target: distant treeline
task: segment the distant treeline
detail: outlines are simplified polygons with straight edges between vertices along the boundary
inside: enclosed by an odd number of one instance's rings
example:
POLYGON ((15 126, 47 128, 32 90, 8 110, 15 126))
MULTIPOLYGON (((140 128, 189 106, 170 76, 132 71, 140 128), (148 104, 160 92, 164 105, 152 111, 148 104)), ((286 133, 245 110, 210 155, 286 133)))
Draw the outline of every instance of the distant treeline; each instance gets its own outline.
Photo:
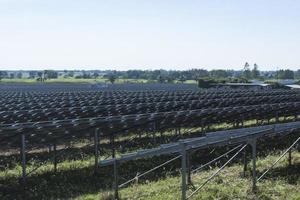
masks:
POLYGON ((38 81, 44 81, 48 79, 55 79, 60 77, 67 78, 73 77, 79 79, 104 78, 113 83, 116 79, 129 79, 154 81, 164 83, 180 82, 184 82, 187 80, 193 80, 197 81, 201 79, 210 80, 217 80, 217 82, 221 82, 224 80, 230 80, 234 82, 244 82, 251 79, 263 80, 278 79, 300 79, 300 70, 294 71, 290 70, 266 71, 259 71, 258 67, 255 63, 252 70, 247 62, 242 70, 227 70, 217 69, 213 70, 197 69, 185 70, 181 71, 177 70, 129 70, 125 71, 103 70, 68 70, 58 71, 54 70, 32 71, 0 71, 0 80, 4 78, 12 79, 17 78, 24 78, 35 79, 38 81))

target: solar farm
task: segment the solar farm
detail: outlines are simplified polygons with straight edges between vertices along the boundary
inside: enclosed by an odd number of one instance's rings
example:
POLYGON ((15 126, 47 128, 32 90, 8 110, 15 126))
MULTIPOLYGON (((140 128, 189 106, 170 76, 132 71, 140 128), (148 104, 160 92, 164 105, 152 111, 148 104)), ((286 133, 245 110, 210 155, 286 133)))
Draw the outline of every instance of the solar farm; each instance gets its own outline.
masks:
POLYGON ((249 180, 248 190, 254 193, 260 189, 260 185, 280 162, 288 161, 288 173, 300 172, 299 163, 292 155, 299 152, 300 128, 300 91, 275 89, 271 90, 201 90, 192 85, 184 84, 136 84, 104 85, 73 84, 23 85, 4 85, 0 86, 0 162, 1 168, 0 199, 66 199, 75 198, 85 193, 109 193, 107 199, 148 199, 138 192, 133 196, 122 197, 122 190, 135 187, 166 178, 166 172, 169 176, 178 178, 176 190, 179 194, 169 199, 203 199, 201 192, 222 173, 226 174, 226 168, 237 163, 242 166, 240 177, 249 180), (258 157, 269 154, 272 150, 278 152, 275 161, 263 166, 263 170, 257 170, 258 157), (200 180, 192 178, 195 173, 211 173, 206 179, 200 180), (70 166, 65 170, 66 160, 70 166))

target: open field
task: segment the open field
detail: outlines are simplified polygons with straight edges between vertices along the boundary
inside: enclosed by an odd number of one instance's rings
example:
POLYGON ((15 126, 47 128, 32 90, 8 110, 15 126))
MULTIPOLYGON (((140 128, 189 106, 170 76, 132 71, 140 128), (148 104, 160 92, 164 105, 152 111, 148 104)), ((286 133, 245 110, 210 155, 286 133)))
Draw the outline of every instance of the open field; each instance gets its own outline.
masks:
MULTIPOLYGON (((45 83, 85 83, 93 84, 96 83, 107 83, 109 82, 108 79, 103 78, 99 78, 95 79, 96 78, 85 79, 67 78, 59 78, 55 79, 49 79, 44 82, 45 83)), ((31 84, 40 83, 34 79, 24 79, 26 78, 20 79, 16 79, 3 79, 0 81, 0 85, 2 83, 29 83, 31 84)), ((147 82, 147 80, 141 79, 136 80, 134 79, 124 79, 120 78, 122 79, 118 79, 114 82, 117 83, 131 82, 142 83, 147 82)))
MULTIPOLYGON (((109 83, 109 80, 106 78, 91 78, 87 79, 79 78, 81 79, 73 78, 65 78, 59 77, 61 78, 54 79, 50 79, 45 81, 44 83, 48 84, 55 83, 83 83, 87 84, 104 83, 109 83)), ((3 79, 0 81, 0 85, 2 83, 25 83, 30 84, 41 83, 33 79, 29 79, 23 78, 21 79, 16 78, 12 79, 3 79)), ((115 82, 116 84, 129 83, 141 83, 158 82, 153 80, 154 81, 143 79, 133 79, 118 78, 115 82)), ((196 81, 194 80, 187 80, 183 83, 190 84, 196 84, 196 81)), ((175 83, 179 82, 177 81, 173 82, 175 83)))

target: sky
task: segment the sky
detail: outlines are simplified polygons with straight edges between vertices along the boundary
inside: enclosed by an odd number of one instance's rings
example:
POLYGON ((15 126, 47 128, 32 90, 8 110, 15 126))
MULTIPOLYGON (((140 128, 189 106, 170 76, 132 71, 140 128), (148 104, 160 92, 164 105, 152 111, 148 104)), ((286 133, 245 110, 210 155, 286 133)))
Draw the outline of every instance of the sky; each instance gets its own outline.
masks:
POLYGON ((55 69, 97 69, 102 70, 111 69, 116 70, 139 69, 165 69, 182 70, 194 68, 215 69, 242 69, 246 61, 252 66, 256 62, 261 70, 275 70, 279 68, 297 70, 300 66, 300 1, 292 0, 176 0, 0 0, 0 70, 22 70, 55 69))

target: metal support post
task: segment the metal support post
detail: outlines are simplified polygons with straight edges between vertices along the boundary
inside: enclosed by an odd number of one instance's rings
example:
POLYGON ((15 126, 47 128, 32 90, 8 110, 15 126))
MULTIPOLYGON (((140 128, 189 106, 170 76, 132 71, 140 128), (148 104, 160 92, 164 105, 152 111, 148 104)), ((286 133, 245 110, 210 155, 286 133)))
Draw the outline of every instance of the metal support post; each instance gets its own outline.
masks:
POLYGON ((95 155, 95 171, 97 170, 99 165, 99 160, 98 162, 99 158, 99 146, 98 148, 99 140, 99 128, 96 128, 95 131, 94 139, 95 155))
POLYGON ((53 144, 54 158, 54 171, 56 174, 57 170, 57 153, 56 149, 57 151, 57 147, 56 143, 53 144))
POLYGON ((117 163, 118 165, 116 158, 114 161, 114 186, 113 184, 114 190, 114 199, 117 200, 119 199, 118 190, 118 178, 117 163))
POLYGON ((247 146, 244 150, 243 165, 244 163, 243 172, 243 177, 246 177, 247 167, 248 163, 247 156, 247 146))
POLYGON ((256 153, 257 150, 256 139, 252 141, 251 140, 252 154, 252 191, 255 191, 256 189, 257 176, 256 171, 256 155, 257 151, 256 153))
POLYGON ((22 134, 21 137, 21 152, 22 168, 22 179, 24 186, 26 183, 26 149, 25 138, 25 134, 22 134))
POLYGON ((292 164, 292 150, 291 148, 288 152, 288 162, 289 168, 292 164))
POLYGON ((187 182, 186 173, 187 169, 186 162, 186 148, 184 143, 182 143, 181 146, 182 150, 181 152, 182 156, 181 163, 181 170, 182 182, 181 180, 182 187, 181 185, 182 193, 182 198, 180 199, 185 200, 186 200, 186 195, 187 185, 186 180, 187 182))
POLYGON ((188 175, 187 179, 187 183, 188 185, 192 184, 191 177, 191 157, 190 159, 191 155, 191 152, 187 152, 186 156, 187 154, 187 171, 188 171, 187 175, 188 175))
POLYGON ((153 132, 152 134, 154 146, 155 145, 157 144, 156 138, 156 135, 154 131, 153 132))

